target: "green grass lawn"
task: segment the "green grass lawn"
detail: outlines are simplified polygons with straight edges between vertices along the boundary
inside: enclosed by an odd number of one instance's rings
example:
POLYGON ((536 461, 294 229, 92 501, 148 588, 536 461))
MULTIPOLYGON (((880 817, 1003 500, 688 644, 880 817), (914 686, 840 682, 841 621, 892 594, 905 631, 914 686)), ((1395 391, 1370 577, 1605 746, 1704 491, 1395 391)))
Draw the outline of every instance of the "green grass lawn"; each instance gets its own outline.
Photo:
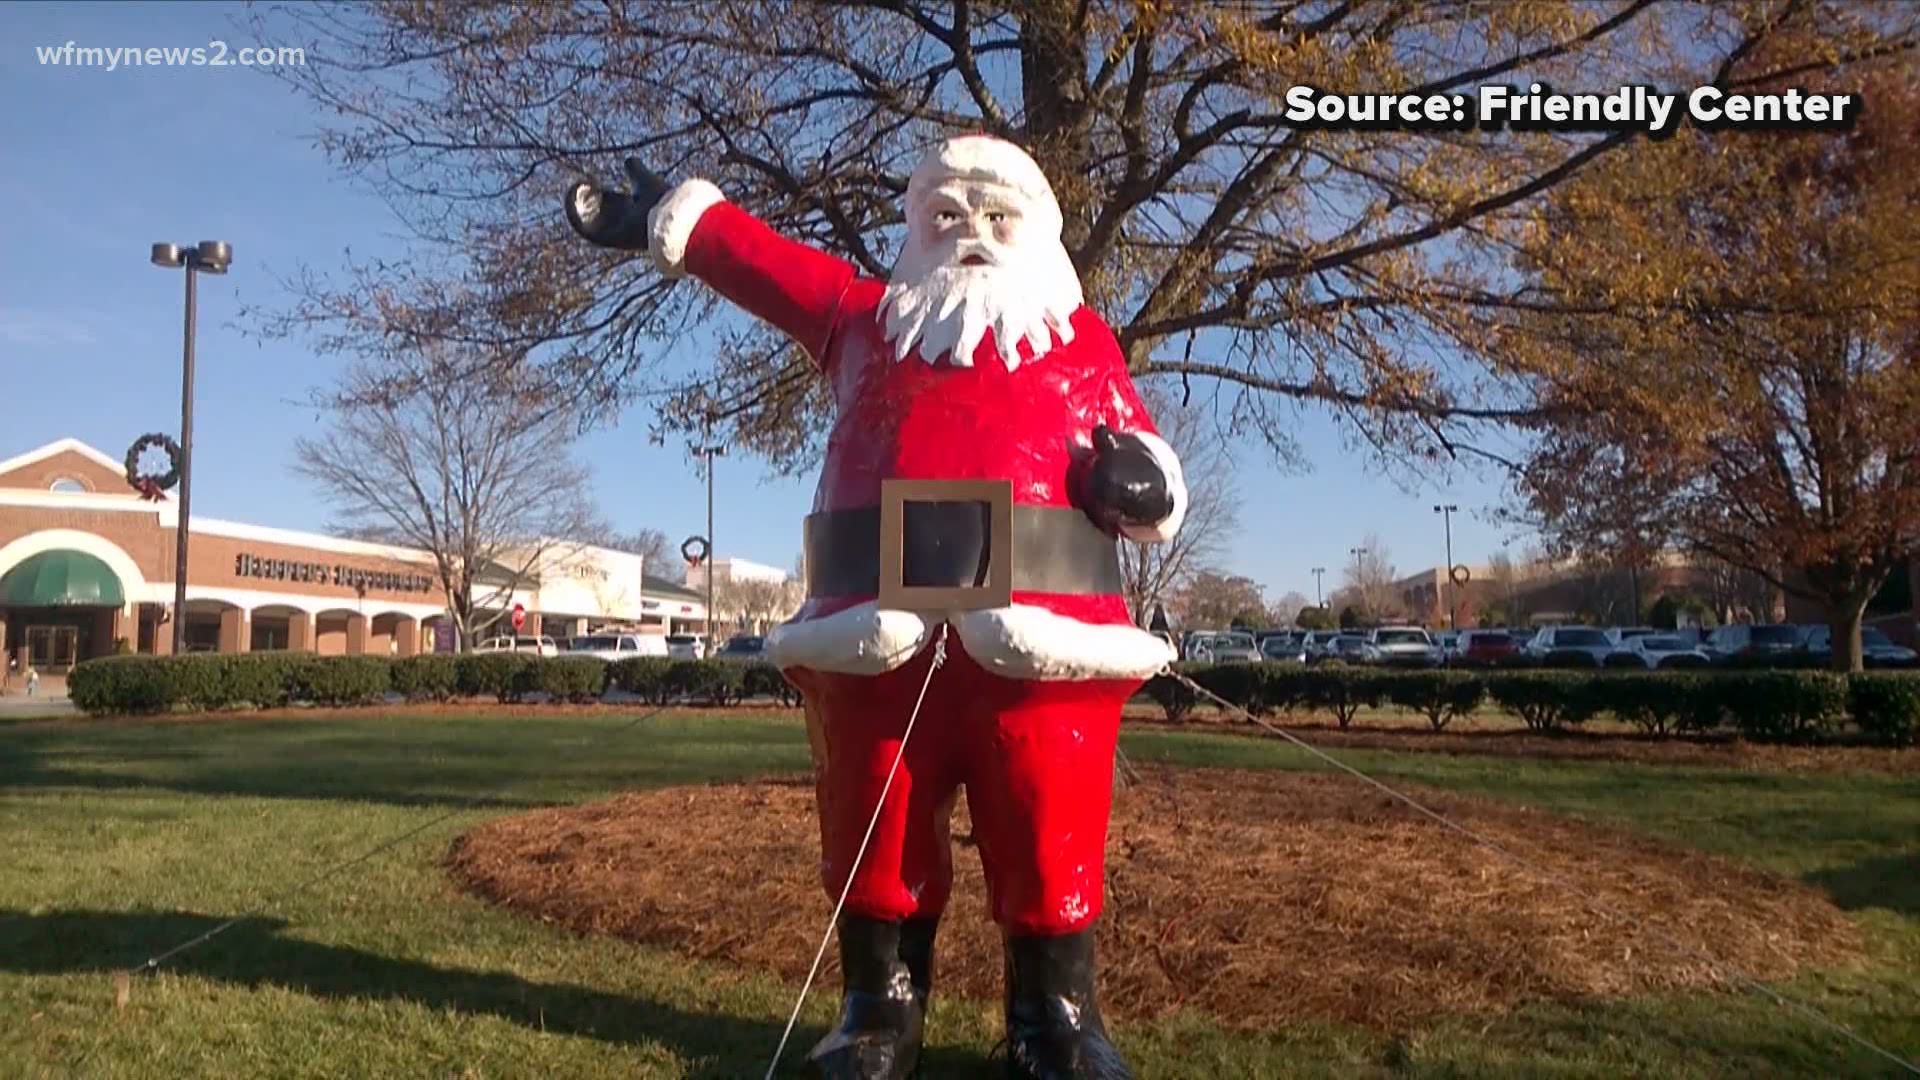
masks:
MULTIPOLYGON (((614 941, 583 939, 490 908, 453 890, 437 865, 450 839, 468 824, 520 808, 596 798, 620 789, 805 769, 808 750, 797 722, 767 713, 658 716, 633 726, 620 717, 15 724, 0 726, 0 1076, 760 1077, 798 987, 614 941), (115 1010, 111 974, 236 916, 242 924, 134 982, 130 1005, 115 1010), (451 818, 306 892, 265 903, 335 861, 451 812, 451 818)), ((1823 887, 1861 923, 1871 956, 1865 971, 1809 973, 1778 987, 1882 1044, 1920 1057, 1920 779, 1882 775, 1758 772, 1357 751, 1342 756, 1384 779, 1438 786, 1574 814, 1719 852, 1823 887)), ((1695 994, 1534 1007, 1498 1020, 1464 1019, 1396 1033, 1308 1025, 1252 1034, 1227 1032, 1196 1016, 1119 1031, 1142 1077, 1423 1076, 1895 1076, 1898 1069, 1751 994, 1695 994)), ((1291 769, 1318 767, 1287 744, 1230 736, 1141 729, 1125 740, 1133 760, 1291 769)), ((984 1075, 999 1032, 992 1006, 947 1000, 935 1006, 926 1076, 984 1075)), ((817 986, 788 1055, 788 1075, 834 1014, 836 991, 817 986)))

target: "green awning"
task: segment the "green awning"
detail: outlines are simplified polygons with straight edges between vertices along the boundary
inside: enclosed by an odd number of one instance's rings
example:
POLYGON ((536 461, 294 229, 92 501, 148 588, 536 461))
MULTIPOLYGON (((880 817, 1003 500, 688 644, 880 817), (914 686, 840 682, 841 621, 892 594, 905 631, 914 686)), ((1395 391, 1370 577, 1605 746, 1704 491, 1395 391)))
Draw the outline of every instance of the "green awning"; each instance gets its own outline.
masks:
POLYGON ((124 592, 117 576, 106 563, 94 556, 71 550, 53 550, 31 556, 0 577, 0 605, 30 607, 93 606, 122 606, 125 602, 124 592))

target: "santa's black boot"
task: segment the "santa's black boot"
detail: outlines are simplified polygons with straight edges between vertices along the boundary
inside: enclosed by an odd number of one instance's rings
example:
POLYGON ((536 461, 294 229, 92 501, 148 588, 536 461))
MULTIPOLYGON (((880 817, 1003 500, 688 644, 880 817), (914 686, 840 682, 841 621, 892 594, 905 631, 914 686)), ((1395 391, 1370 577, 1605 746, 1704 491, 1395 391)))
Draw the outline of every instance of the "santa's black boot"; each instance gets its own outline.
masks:
POLYGON ((1106 1035, 1098 1010, 1095 991, 1094 937, 1091 928, 1078 934, 1050 937, 1009 937, 1006 950, 1007 1076, 1013 1080, 1131 1080, 1131 1070, 1106 1035))
POLYGON ((906 965, 924 1021, 928 1008, 934 973, 934 946, 938 923, 937 919, 907 919, 901 926, 900 957, 906 965))
POLYGON ((814 1047, 809 1056, 810 1074, 823 1080, 908 1080, 917 1069, 924 1024, 922 997, 913 982, 907 963, 901 959, 902 923, 845 914, 838 925, 844 990, 841 1014, 835 1027, 814 1047))

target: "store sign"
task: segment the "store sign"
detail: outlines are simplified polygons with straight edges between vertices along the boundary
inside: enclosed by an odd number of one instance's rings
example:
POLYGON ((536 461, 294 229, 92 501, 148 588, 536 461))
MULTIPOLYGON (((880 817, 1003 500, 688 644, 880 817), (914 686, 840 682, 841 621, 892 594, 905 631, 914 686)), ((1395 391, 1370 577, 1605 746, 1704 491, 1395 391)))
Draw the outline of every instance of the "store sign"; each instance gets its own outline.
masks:
POLYGON ((434 590, 433 578, 423 574, 370 570, 358 567, 264 558, 243 554, 236 556, 236 576, 241 577, 347 587, 356 591, 417 592, 426 593, 434 590))

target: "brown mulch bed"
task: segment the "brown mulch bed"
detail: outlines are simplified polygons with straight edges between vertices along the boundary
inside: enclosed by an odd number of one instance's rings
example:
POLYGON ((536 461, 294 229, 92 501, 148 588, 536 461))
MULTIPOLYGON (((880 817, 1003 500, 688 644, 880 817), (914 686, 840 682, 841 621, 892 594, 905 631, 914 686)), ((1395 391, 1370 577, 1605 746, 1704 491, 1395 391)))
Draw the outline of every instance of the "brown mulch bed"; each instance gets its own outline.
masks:
MULTIPOLYGON (((1141 1019, 1187 1006, 1247 1028, 1301 1020, 1336 1020, 1385 1027, 1444 1013, 1496 1013, 1527 1001, 1725 986, 1724 973, 1700 954, 1754 977, 1775 980, 1806 966, 1844 966, 1858 955, 1854 929, 1817 891, 1722 860, 1488 800, 1419 790, 1417 797, 1540 869, 1523 869, 1353 780, 1316 774, 1153 768, 1119 793, 1109 843, 1107 907, 1099 926, 1102 1007, 1119 1016, 1141 1019), (1599 905, 1660 928, 1658 934, 1595 914, 1555 878, 1578 883, 1599 905)), ((578 931, 615 935, 699 958, 770 970, 796 985, 804 977, 832 907, 817 878, 818 837, 809 784, 773 780, 648 791, 588 805, 539 811, 486 823, 454 842, 448 865, 461 885, 493 901, 578 931)), ((962 809, 956 819, 956 883, 939 948, 937 993, 997 1001, 1002 970, 997 932, 986 919, 983 882, 962 809)), ((820 985, 838 987, 831 951, 820 985)))

